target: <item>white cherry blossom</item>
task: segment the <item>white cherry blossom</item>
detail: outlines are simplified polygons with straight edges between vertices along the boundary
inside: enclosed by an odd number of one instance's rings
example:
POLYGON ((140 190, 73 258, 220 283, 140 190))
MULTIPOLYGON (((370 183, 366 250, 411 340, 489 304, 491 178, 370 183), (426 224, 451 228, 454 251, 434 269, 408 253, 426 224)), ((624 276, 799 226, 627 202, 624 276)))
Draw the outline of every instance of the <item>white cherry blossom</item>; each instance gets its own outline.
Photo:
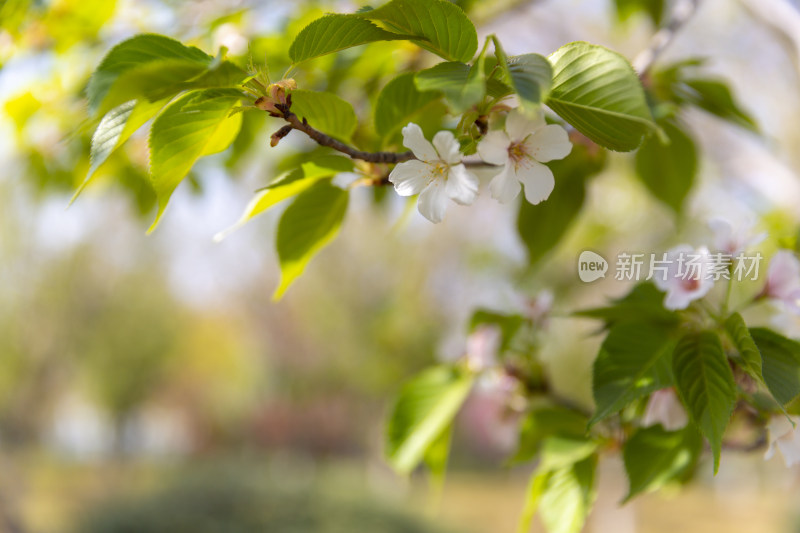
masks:
POLYGON ((643 421, 643 426, 647 427, 652 425, 661 424, 666 431, 675 431, 685 427, 688 422, 688 417, 684 408, 673 389, 672 388, 658 390, 651 394, 647 404, 643 421))
POLYGON ((722 217, 713 217, 707 222, 713 234, 713 245, 715 250, 721 252, 732 255, 736 255, 742 252, 748 248, 761 242, 765 239, 767 234, 765 232, 757 234, 753 233, 753 224, 751 220, 746 220, 735 227, 733 223, 727 219, 722 217))
POLYGON ((800 262, 794 253, 789 250, 779 250, 771 259, 767 275, 767 281, 763 294, 768 297, 783 302, 790 311, 800 314, 800 262))
POLYGON ((679 245, 667 251, 666 256, 666 262, 663 266, 664 270, 653 273, 653 281, 660 290, 667 293, 664 302, 664 307, 671 310, 686 309, 692 301, 702 298, 710 291, 714 284, 714 280, 709 274, 712 265, 712 261, 708 250, 705 246, 695 249, 688 245, 679 245))
POLYGON ((491 131, 478 143, 478 153, 485 162, 497 165, 504 165, 502 171, 494 177, 490 184, 491 196, 502 203, 508 203, 518 196, 522 186, 527 200, 532 204, 537 204, 547 199, 554 188, 555 183, 552 171, 542 163, 565 158, 570 152, 572 147, 565 129, 559 125, 547 124, 540 110, 532 119, 517 108, 508 113, 504 132, 500 130, 491 131))
POLYGON ((790 422, 786 416, 773 416, 767 424, 767 430, 769 447, 765 455, 765 460, 769 460, 774 456, 776 449, 780 451, 787 467, 800 463, 800 419, 797 417, 792 417, 790 422))
POLYGON ((449 199, 461 205, 470 205, 477 195, 479 181, 476 176, 467 170, 463 163, 459 144, 451 131, 439 131, 434 137, 432 143, 425 138, 421 128, 416 124, 410 123, 402 129, 404 145, 412 151, 416 159, 397 164, 388 177, 398 194, 402 196, 411 196, 419 194, 418 211, 431 222, 437 223, 443 220, 449 199))

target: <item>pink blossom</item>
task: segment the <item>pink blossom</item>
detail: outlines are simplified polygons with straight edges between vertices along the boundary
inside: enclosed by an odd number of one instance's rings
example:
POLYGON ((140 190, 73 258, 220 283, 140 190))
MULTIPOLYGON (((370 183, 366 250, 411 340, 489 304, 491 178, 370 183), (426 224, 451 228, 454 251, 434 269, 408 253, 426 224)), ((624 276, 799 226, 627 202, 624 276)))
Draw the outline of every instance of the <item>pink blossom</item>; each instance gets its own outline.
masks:
POLYGON ((764 296, 783 302, 791 312, 800 314, 800 261, 790 250, 779 250, 771 259, 767 275, 767 282, 763 292, 764 296))

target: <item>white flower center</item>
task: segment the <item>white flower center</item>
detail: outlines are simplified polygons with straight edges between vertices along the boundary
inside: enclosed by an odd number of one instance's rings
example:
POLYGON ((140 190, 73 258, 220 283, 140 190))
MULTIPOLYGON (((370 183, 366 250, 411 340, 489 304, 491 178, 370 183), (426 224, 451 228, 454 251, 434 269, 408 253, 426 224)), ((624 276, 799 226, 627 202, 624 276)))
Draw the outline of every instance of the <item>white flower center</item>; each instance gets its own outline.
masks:
POLYGON ((531 156, 527 150, 524 141, 512 142, 508 148, 508 152, 509 160, 518 168, 521 166, 528 166, 531 156))

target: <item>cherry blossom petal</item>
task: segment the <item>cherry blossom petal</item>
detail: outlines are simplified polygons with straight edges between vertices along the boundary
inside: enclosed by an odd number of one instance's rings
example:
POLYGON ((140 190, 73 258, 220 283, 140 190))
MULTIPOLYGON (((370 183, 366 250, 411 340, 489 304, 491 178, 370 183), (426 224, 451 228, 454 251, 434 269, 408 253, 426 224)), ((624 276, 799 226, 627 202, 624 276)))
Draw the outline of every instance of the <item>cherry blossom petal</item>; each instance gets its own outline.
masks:
POLYGON ((555 183, 554 177, 552 172, 547 166, 532 160, 529 160, 526 165, 516 168, 516 178, 523 184, 525 197, 531 204, 535 205, 547 199, 553 191, 555 183))
POLYGON ((786 417, 779 416, 775 416, 770 419, 767 425, 769 447, 765 455, 765 461, 774 456, 776 447, 782 454, 787 468, 800 463, 800 423, 800 419, 793 417, 791 423, 786 417), (794 428, 792 422, 795 423, 794 428))
POLYGON ((572 144, 569 140, 568 133, 561 125, 551 124, 542 127, 527 138, 525 142, 526 152, 532 156, 538 161, 544 163, 549 161, 562 159, 568 155, 572 149, 572 144))
POLYGON ((421 193, 418 200, 418 210, 427 219, 434 223, 438 223, 443 220, 449 200, 444 181, 438 179, 432 181, 421 193))
POLYGON ((506 120, 505 129, 511 141, 517 142, 522 141, 526 137, 546 125, 543 112, 540 109, 530 116, 525 114, 518 108, 514 108, 508 115, 506 120))
POLYGON ((462 155, 460 150, 460 146, 452 132, 444 130, 436 133, 433 139, 433 145, 437 151, 441 160, 449 164, 454 165, 461 163, 462 159, 462 155))
POLYGON ((485 162, 496 165, 502 165, 506 163, 508 159, 508 150, 511 141, 505 131, 496 130, 488 132, 479 143, 477 149, 480 156, 485 162))
POLYGON ((424 136, 422 129, 416 123, 410 123, 402 129, 404 147, 405 146, 410 149, 417 158, 423 161, 438 161, 439 157, 434 147, 424 136))
POLYGON ((735 253, 728 250, 732 248, 733 234, 733 228, 731 223, 726 219, 719 217, 715 217, 708 220, 708 225, 712 231, 713 235, 713 245, 715 249, 729 253, 735 253))
POLYGON ((446 182, 446 192, 449 198, 462 205, 468 205, 472 204, 478 192, 479 180, 473 173, 469 172, 463 164, 459 164, 450 168, 446 182))
POLYGON ((687 414, 673 389, 661 389, 653 393, 650 397, 647 404, 643 421, 643 426, 647 427, 656 424, 660 424, 668 431, 674 431, 685 427, 688 422, 687 414))
POLYGON ((771 297, 779 299, 783 299, 800 287, 800 262, 794 254, 788 250, 779 250, 773 257, 770 262, 768 270, 766 293, 771 297))
POLYGON ((398 195, 403 196, 412 196, 420 193, 434 177, 431 165, 422 161, 416 160, 410 160, 396 165, 387 178, 393 185, 398 195))
POLYGON ((502 171, 491 180, 489 187, 492 197, 502 203, 508 203, 514 200, 519 194, 521 190, 521 186, 515 174, 511 163, 506 163, 502 171))
POLYGON ((668 292, 663 303, 666 310, 679 310, 686 309, 694 299, 689 293, 671 288, 668 292))

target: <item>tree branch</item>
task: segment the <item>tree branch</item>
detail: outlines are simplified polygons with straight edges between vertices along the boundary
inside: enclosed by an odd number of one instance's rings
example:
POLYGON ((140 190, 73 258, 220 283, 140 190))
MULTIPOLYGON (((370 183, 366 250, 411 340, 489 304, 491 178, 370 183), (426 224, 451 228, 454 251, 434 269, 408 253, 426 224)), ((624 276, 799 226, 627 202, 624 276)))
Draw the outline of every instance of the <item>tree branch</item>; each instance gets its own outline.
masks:
POLYGON ((641 77, 645 76, 658 58, 674 39, 677 34, 693 16, 699 6, 700 0, 677 0, 669 21, 666 25, 654 34, 647 48, 640 52, 633 60, 633 65, 635 69, 641 77))
POLYGON ((373 163, 386 163, 393 164, 415 159, 414 155, 411 151, 403 152, 368 152, 359 150, 323 133, 309 125, 305 119, 300 119, 285 106, 279 106, 287 109, 281 109, 284 118, 292 128, 303 132, 320 145, 332 148, 351 157, 351 158, 373 163))

